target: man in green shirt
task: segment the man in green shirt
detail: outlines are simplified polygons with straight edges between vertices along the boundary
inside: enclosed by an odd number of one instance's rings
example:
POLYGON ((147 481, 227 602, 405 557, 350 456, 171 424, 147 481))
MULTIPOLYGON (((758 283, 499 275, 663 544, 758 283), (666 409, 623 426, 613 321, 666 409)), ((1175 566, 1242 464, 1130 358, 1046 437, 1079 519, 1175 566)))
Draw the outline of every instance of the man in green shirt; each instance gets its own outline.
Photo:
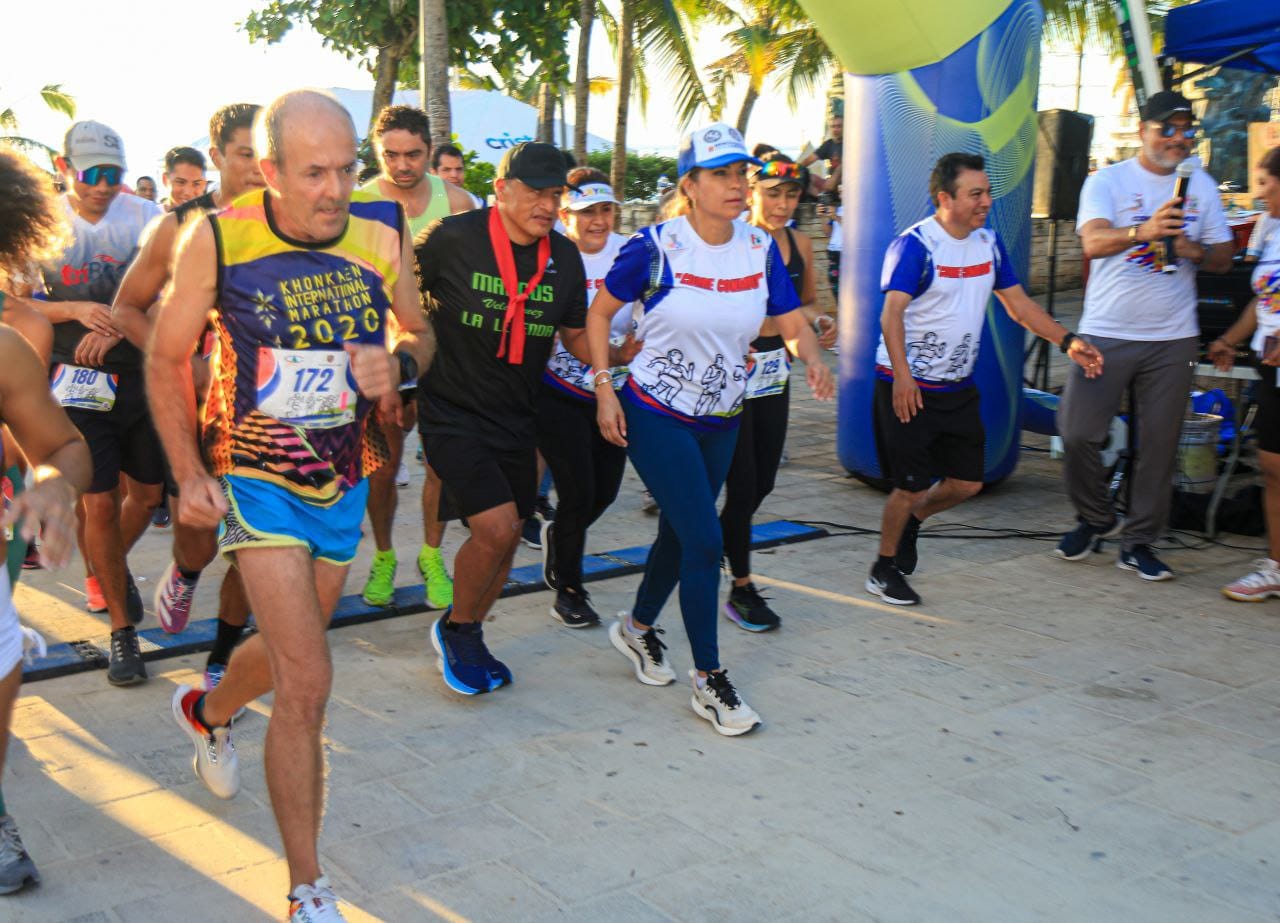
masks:
MULTIPOLYGON (((413 237, 437 219, 473 209, 474 203, 469 193, 428 172, 432 156, 429 121, 422 109, 398 104, 382 109, 371 135, 381 173, 363 186, 403 205, 413 237)), ((391 455, 389 462, 369 477, 368 515, 376 547, 370 574, 361 596, 369 605, 386 606, 393 601, 397 559, 392 543, 392 527, 397 505, 396 480, 401 463, 406 431, 398 421, 379 418, 391 455)), ((440 550, 445 525, 437 517, 441 483, 428 465, 423 492, 424 542, 417 561, 425 585, 428 605, 442 609, 452 603, 452 583, 444 566, 440 550)), ((416 419, 413 383, 401 392, 404 404, 402 419, 410 429, 416 419)))

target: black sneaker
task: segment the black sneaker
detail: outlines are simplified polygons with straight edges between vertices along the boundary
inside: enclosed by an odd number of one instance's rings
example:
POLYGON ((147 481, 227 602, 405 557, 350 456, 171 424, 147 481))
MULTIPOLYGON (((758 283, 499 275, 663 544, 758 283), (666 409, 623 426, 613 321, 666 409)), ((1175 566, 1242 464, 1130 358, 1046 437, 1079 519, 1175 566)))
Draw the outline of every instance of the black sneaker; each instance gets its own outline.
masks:
POLYGON ((753 584, 749 582, 742 586, 733 586, 728 601, 724 607, 725 614, 730 620, 745 630, 753 632, 764 632, 780 627, 780 619, 769 606, 765 597, 761 596, 753 584))
POLYGON ((542 554, 542 575, 544 583, 549 589, 558 590, 558 577, 556 571, 556 559, 554 537, 554 521, 543 521, 540 528, 540 543, 542 554))
POLYGON ((126 572, 126 599, 127 617, 132 625, 138 625, 145 616, 142 598, 131 573, 126 572))
POLYGON ((900 538, 895 555, 895 562, 900 572, 904 575, 911 575, 918 565, 917 539, 922 522, 913 515, 909 515, 907 523, 900 538))
POLYGON ((121 686, 135 685, 146 681, 147 675, 145 664, 142 658, 136 631, 132 626, 112 631, 110 642, 110 654, 107 678, 112 685, 121 686))
POLYGON ((151 525, 157 528, 168 528, 171 524, 171 515, 166 502, 162 504, 154 509, 151 518, 151 525))
POLYGON ((1135 571, 1145 580, 1152 581, 1163 581, 1173 579, 1174 575, 1171 569, 1156 557, 1148 544, 1138 544, 1127 550, 1122 550, 1116 566, 1122 570, 1135 571))
POLYGON ((551 610, 551 616, 569 628, 581 628, 594 627, 600 624, 600 617, 589 602, 589 594, 582 590, 560 589, 557 594, 555 603, 551 610))
POLYGON ((1099 540, 1112 538, 1119 533, 1123 521, 1117 517, 1107 527, 1096 527, 1080 519, 1076 528, 1063 536, 1054 552, 1063 559, 1071 561, 1085 559, 1099 540))
POLYGON ((553 521, 556 516, 556 512, 555 507, 551 504, 547 495, 539 494, 536 499, 535 504, 535 514, 544 521, 553 521))
POLYGON ((920 596, 909 586, 899 568, 894 564, 884 564, 877 560, 865 584, 866 589, 886 602, 895 605, 915 605, 921 602, 920 596))

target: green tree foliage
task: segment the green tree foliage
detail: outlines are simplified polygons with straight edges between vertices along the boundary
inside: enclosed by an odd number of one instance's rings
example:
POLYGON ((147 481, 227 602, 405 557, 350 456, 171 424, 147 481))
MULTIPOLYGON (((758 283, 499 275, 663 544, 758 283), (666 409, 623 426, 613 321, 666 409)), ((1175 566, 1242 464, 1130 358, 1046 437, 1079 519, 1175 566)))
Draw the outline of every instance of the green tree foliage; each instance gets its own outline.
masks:
MULTIPOLYGON (((666 176, 674 182, 677 174, 677 164, 674 158, 655 154, 645 155, 627 152, 626 161, 626 177, 624 189, 619 197, 625 200, 637 199, 650 200, 656 196, 657 181, 660 176, 666 176)), ((589 153, 586 165, 600 170, 608 176, 612 162, 612 151, 608 149, 589 153)))
MULTIPOLYGON (((18 115, 14 106, 4 105, 0 110, 0 144, 6 144, 29 153, 42 152, 48 156, 52 165, 52 159, 60 153, 42 142, 18 134, 20 129, 18 115)), ((41 99, 49 109, 74 119, 76 112, 76 106, 74 98, 62 88, 61 84, 51 84, 43 87, 40 91, 41 99)))

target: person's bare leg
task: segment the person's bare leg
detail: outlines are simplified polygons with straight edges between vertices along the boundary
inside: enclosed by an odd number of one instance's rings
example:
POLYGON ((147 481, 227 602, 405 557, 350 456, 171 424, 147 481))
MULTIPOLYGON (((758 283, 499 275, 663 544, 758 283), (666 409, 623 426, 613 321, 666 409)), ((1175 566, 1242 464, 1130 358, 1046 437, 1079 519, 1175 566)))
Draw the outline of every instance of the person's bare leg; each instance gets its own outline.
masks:
POLYGON ((85 514, 84 525, 85 542, 89 555, 89 565, 97 579, 107 605, 112 631, 131 625, 127 615, 126 576, 126 552, 121 531, 120 511, 118 503, 119 489, 87 494, 81 499, 85 514))
POLYGON ((521 523, 514 503, 506 503, 468 517, 470 536, 455 555, 454 606, 450 621, 456 623, 482 622, 505 582, 520 534, 521 523))
POLYGON ((896 487, 886 500, 882 515, 881 534, 878 554, 883 557, 892 557, 896 555, 899 541, 914 506, 926 492, 911 492, 896 487))
POLYGON ((980 492, 983 486, 981 482, 962 481, 952 478, 946 478, 932 485, 916 503, 911 510, 912 514, 922 521, 931 516, 957 505, 980 492))
POLYGON ((6 755, 11 726, 13 708, 21 685, 23 664, 19 662, 8 674, 0 680, 0 782, 3 782, 6 755))
POLYGON ((219 592, 218 619, 232 625, 246 625, 250 609, 242 578, 237 567, 230 567, 225 574, 219 592))
POLYGON ((135 544, 151 523, 152 512, 160 505, 163 498, 164 484, 144 484, 122 474, 121 479, 125 488, 124 495, 120 505, 120 531, 126 554, 135 544))
POLYGON ((368 477, 369 489, 367 504, 367 512, 377 551, 384 552, 392 549, 393 524, 398 503, 396 477, 403 453, 404 433, 400 425, 392 421, 384 424, 378 421, 386 438, 389 450, 389 460, 368 477))
POLYGON ((440 549, 446 525, 438 517, 442 482, 428 463, 422 494, 422 508, 424 527, 424 543, 433 548, 440 549))
POLYGON ((253 642, 260 642, 261 657, 268 665, 269 685, 274 685, 275 697, 266 736, 264 761, 269 792, 290 872, 290 888, 315 881, 320 875, 316 843, 323 809, 324 765, 322 743, 323 722, 332 680, 332 668, 325 630, 345 577, 346 568, 314 563, 305 547, 243 549, 237 552, 237 561, 260 632, 237 652, 224 682, 230 682, 241 652, 253 642))
POLYGON ((198 572, 204 570, 213 560, 217 552, 217 534, 216 530, 187 526, 175 515, 172 522, 173 532, 173 541, 172 552, 174 561, 180 569, 190 572, 198 572))

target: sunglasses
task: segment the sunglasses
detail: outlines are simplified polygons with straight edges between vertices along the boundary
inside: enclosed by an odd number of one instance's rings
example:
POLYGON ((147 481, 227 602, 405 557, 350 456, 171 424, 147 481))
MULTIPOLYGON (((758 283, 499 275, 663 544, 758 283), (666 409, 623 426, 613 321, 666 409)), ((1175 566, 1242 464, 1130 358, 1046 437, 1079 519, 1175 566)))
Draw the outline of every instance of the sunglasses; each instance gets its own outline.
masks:
POLYGON ((1173 123, 1165 122, 1161 124, 1160 133, 1163 138, 1171 138, 1180 132, 1184 138, 1191 140, 1195 139, 1200 132, 1200 127, 1195 125, 1182 126, 1173 123))
POLYGON ((804 183, 807 176, 807 169, 795 163, 777 160, 767 161, 755 174, 755 180, 776 179, 786 179, 804 183))
POLYGON ((111 165, 101 165, 77 172, 76 177, 78 182, 91 186, 95 186, 105 179, 107 186, 116 186, 122 182, 124 172, 122 167, 111 165))

